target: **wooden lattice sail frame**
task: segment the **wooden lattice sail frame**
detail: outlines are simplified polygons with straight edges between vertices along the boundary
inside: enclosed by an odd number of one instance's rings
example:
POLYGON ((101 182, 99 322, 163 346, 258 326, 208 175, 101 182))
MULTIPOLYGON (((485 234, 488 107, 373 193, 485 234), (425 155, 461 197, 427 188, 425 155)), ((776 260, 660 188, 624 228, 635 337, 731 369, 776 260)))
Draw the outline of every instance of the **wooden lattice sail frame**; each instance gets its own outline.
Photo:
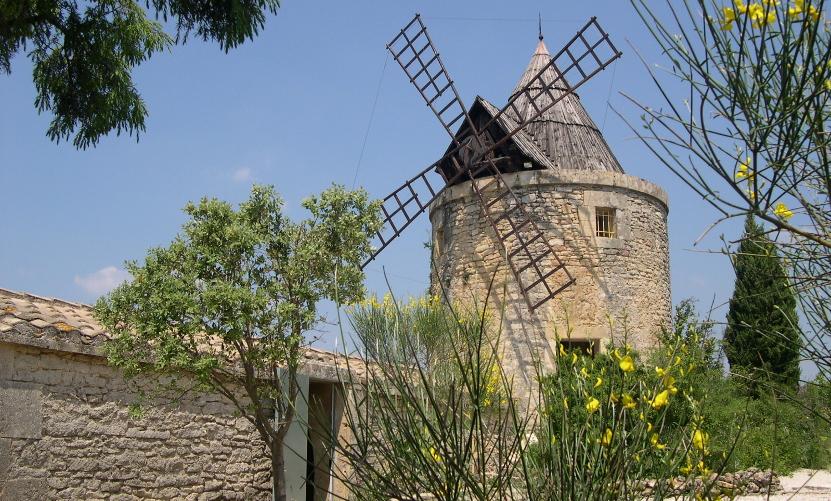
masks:
POLYGON ((377 246, 364 265, 369 264, 450 186, 464 180, 469 180, 486 219, 496 235, 502 252, 529 308, 533 311, 571 285, 574 279, 530 213, 505 180, 498 166, 505 158, 495 156, 495 152, 533 122, 622 55, 593 16, 521 89, 516 90, 506 104, 482 126, 475 124, 462 101, 420 16, 416 15, 386 47, 451 138, 451 147, 443 157, 414 176, 384 198, 382 205, 384 225, 375 237, 377 246), (505 135, 495 140, 487 131, 495 123, 512 125, 505 135), (470 133, 464 138, 452 129, 457 126, 465 126, 470 133), (568 84, 572 76, 576 84, 568 84))

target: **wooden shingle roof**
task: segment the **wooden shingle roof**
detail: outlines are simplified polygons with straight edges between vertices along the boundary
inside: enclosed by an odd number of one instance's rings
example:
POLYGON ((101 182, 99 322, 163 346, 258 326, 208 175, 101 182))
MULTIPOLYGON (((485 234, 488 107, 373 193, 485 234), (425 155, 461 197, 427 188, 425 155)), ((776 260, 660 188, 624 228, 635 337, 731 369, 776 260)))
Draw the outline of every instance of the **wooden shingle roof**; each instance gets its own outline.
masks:
MULTIPOLYGON (((623 172, 623 169, 603 138, 598 128, 583 107, 577 94, 567 95, 540 117, 528 124, 524 131, 550 161, 554 169, 596 170, 603 171, 623 172)), ((512 93, 511 99, 528 85, 533 79, 550 61, 551 57, 545 44, 541 38, 529 64, 512 93)), ((564 79, 558 81, 560 74, 553 65, 544 72, 542 79, 548 84, 554 83, 554 94, 557 98, 566 92, 567 85, 564 79)), ((524 119, 532 109, 527 97, 520 95, 515 103, 521 111, 517 114, 511 110, 507 113, 516 121, 524 119)), ((539 107, 546 105, 543 96, 535 101, 539 107)), ((532 86, 532 91, 541 88, 532 86)))
MULTIPOLYGON (((521 152, 530 159, 537 163, 542 167, 554 169, 556 167, 547 156, 536 144, 534 140, 524 129, 513 136, 512 140, 521 152)), ((473 109, 477 109, 477 105, 481 105, 490 120, 498 114, 499 110, 496 106, 480 96, 477 95, 473 109)), ((503 113, 497 120, 498 124, 505 133, 515 129, 519 124, 507 113, 503 113)))

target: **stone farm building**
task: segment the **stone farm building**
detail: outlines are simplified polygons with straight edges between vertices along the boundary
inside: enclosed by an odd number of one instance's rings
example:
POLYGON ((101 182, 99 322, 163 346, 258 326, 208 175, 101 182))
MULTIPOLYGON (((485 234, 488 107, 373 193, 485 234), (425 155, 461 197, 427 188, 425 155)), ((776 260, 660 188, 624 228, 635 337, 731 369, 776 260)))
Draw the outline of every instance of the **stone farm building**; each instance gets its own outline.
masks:
MULTIPOLYGON (((204 395, 184 400, 180 404, 147 408, 141 417, 130 417, 130 405, 137 401, 136 385, 125 382, 118 369, 108 366, 101 347, 108 335, 94 319, 89 306, 0 289, 0 500, 79 499, 271 499, 270 464, 253 425, 237 415, 235 407, 222 396, 204 395)), ((338 493, 344 490, 329 474, 330 458, 326 456, 322 440, 329 433, 315 433, 324 426, 343 434, 336 355, 311 348, 306 352, 300 382, 312 409, 308 434, 298 426, 288 434, 286 447, 305 455, 309 444, 315 458, 315 499, 326 499, 328 490, 338 493)), ((306 499, 302 480, 306 475, 306 460, 292 452, 286 452, 289 499, 306 499)), ((298 409, 301 418, 309 409, 298 409)))

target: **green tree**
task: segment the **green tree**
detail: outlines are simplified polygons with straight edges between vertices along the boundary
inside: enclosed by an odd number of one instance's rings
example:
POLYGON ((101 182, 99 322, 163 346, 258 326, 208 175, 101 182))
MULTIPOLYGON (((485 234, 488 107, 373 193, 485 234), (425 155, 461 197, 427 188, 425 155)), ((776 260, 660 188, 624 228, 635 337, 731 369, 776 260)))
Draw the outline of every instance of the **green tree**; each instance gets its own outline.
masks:
POLYGON ((724 339, 725 350, 732 372, 748 376, 752 387, 767 382, 780 383, 795 389, 798 384, 800 372, 799 366, 800 334, 797 325, 796 298, 776 250, 775 246, 765 234, 763 229, 751 215, 746 218, 745 231, 734 260, 736 278, 734 292, 730 302, 724 339))
POLYGON ((0 71, 11 73, 11 59, 22 49, 30 49, 28 55, 34 65, 33 78, 37 93, 35 104, 39 112, 50 111, 55 115, 46 133, 51 140, 69 139, 74 133, 73 144, 83 150, 113 130, 137 135, 145 129, 146 106, 133 84, 132 69, 155 53, 170 48, 175 42, 184 41, 192 34, 204 40, 215 40, 226 52, 257 35, 264 26, 266 13, 276 13, 280 0, 230 0, 222 2, 175 0, 146 0, 143 7, 135 0, 93 0, 86 2, 62 0, 4 0, 0 5, 0 71), (147 16, 175 21, 175 38, 165 33, 162 25, 147 16))
POLYGON ((278 499, 285 499, 283 440, 293 419, 298 389, 295 377, 303 361, 304 335, 319 322, 317 303, 325 298, 350 304, 364 297, 363 276, 360 266, 371 250, 367 238, 381 227, 377 202, 370 202, 363 190, 349 192, 337 185, 302 203, 312 216, 296 224, 283 215, 282 202, 270 187, 254 186, 249 200, 239 205, 238 211, 224 201, 206 198, 184 209, 190 217, 182 232, 168 247, 150 249, 143 264, 126 263, 133 278, 98 301, 95 311, 98 318, 114 336, 108 347, 109 362, 123 369, 128 377, 144 375, 161 385, 172 376, 179 390, 197 382, 197 390, 216 392, 227 397, 256 428, 271 460, 272 479, 278 499))
POLYGON ((626 120, 658 161, 675 174, 719 214, 717 223, 751 214, 777 235, 772 240, 779 254, 787 262, 802 317, 803 358, 811 360, 826 379, 831 377, 831 214, 831 136, 827 133, 831 116, 831 38, 826 0, 666 0, 662 1, 630 0, 658 47, 661 62, 643 65, 659 91, 646 101, 627 96, 641 115, 641 124, 626 120))

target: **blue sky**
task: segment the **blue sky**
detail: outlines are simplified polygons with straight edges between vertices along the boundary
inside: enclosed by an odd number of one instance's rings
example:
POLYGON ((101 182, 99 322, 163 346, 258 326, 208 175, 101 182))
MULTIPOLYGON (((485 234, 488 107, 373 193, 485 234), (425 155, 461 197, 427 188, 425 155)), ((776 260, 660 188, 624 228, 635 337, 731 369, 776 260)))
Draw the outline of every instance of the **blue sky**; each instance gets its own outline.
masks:
MULTIPOLYGON (((669 193, 671 264, 673 301, 695 296, 703 309, 728 299, 733 287, 733 271, 726 257, 705 251, 721 248, 720 234, 736 239, 740 225, 721 225, 694 248, 693 244, 716 215, 651 156, 606 104, 610 103, 634 121, 639 115, 618 93, 627 92, 650 104, 659 104, 657 94, 629 42, 652 64, 661 60, 630 3, 618 0, 575 2, 491 1, 424 2, 347 2, 286 0, 258 38, 225 55, 216 44, 194 41, 151 59, 135 71, 136 83, 151 112, 139 142, 127 136, 107 136, 97 147, 79 152, 70 144, 50 142, 44 135, 51 116, 36 114, 30 62, 22 55, 13 60, 12 75, 0 78, 0 287, 89 303, 123 276, 122 261, 141 258, 148 247, 169 243, 184 220, 181 209, 187 201, 209 195, 236 202, 245 199, 253 182, 273 184, 286 200, 289 213, 298 218, 304 216, 298 202, 335 182, 350 186, 353 180, 379 198, 438 157, 447 146, 447 137, 392 59, 386 62, 385 44, 419 10, 463 99, 469 104, 477 93, 497 104, 504 103, 533 53, 537 39, 537 12, 542 15, 546 43, 553 52, 594 14, 624 52, 624 57, 581 89, 582 101, 627 172, 659 184, 669 193), (379 88, 377 106, 369 128, 372 106, 379 88), (358 164, 367 129, 366 151, 358 164)), ((380 268, 385 266, 394 291, 399 295, 419 294, 428 287, 428 219, 423 217, 367 270, 368 288, 383 293, 387 288, 380 268)), ((335 335, 331 330, 323 335, 323 345, 330 345, 335 335)), ((723 318, 725 306, 715 314, 723 318)))

